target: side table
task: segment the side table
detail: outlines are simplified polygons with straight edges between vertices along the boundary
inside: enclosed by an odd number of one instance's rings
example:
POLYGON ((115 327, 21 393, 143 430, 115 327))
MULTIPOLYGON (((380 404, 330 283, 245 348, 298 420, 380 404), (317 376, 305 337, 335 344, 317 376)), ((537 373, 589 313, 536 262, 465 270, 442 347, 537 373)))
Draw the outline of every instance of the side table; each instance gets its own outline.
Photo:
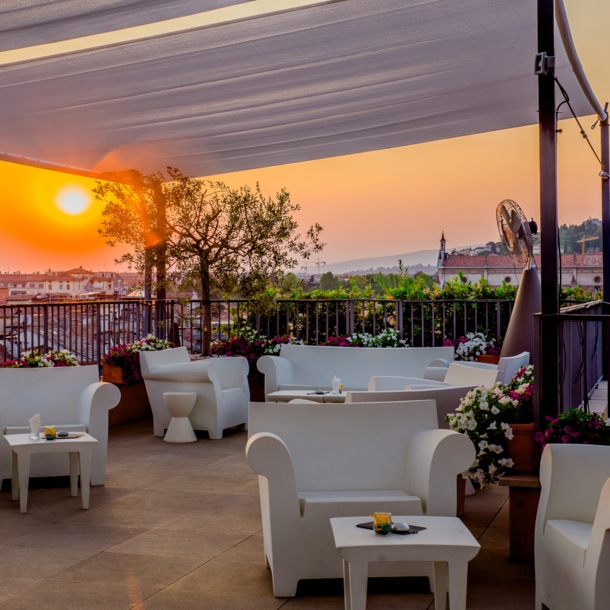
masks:
POLYGON ((534 540, 536 515, 541 491, 540 480, 537 475, 529 474, 517 474, 500 478, 499 485, 509 487, 509 515, 510 537, 510 561, 517 563, 534 563, 534 540))
POLYGON ((375 535, 374 531, 355 527, 360 523, 369 521, 369 517, 330 518, 336 547, 343 559, 345 599, 345 610, 366 610, 368 563, 383 561, 407 561, 434 562, 434 582, 435 610, 445 610, 448 591, 451 610, 466 610, 468 562, 477 555, 480 545, 460 519, 452 517, 393 516, 393 521, 428 528, 416 534, 408 535, 391 534, 385 537, 375 535))
POLYGON ((77 438, 58 439, 50 441, 44 439, 32 440, 27 433, 4 435, 4 439, 9 445, 12 451, 12 497, 13 501, 20 500, 20 512, 26 514, 28 493, 31 454, 64 452, 69 454, 71 495, 75 498, 78 494, 78 476, 80 471, 82 505, 83 509, 89 509, 91 459, 91 453, 98 444, 97 440, 88 434, 84 433, 77 438))
POLYGON ((196 403, 197 396, 197 392, 164 392, 163 396, 165 404, 172 418, 169 425, 163 440, 170 443, 185 443, 196 442, 197 438, 190 421, 189 417, 196 403))

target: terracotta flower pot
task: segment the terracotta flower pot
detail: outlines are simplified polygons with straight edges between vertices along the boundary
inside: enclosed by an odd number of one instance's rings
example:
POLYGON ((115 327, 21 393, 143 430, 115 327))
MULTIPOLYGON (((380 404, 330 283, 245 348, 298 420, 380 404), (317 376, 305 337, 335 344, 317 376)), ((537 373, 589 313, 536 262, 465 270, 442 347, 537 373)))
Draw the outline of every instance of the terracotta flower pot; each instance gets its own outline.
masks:
POLYGON ((102 363, 103 371, 103 379, 104 381, 118 385, 124 384, 121 368, 115 365, 110 365, 106 363, 102 363))
POLYGON ((496 355, 485 354, 483 355, 477 356, 477 362, 478 362, 497 365, 499 363, 500 357, 496 355))
POLYGON ((255 365, 250 365, 250 370, 248 376, 248 381, 250 393, 250 402, 265 402, 264 379, 264 375, 257 370, 255 365))
POLYGON ((121 394, 121 398, 119 404, 109 411, 109 427, 115 426, 121 424, 136 421, 148 417, 152 417, 152 413, 150 404, 144 383, 142 380, 131 386, 125 385, 120 367, 103 363, 103 381, 116 384, 121 394))
POLYGON ((534 472, 534 462, 536 455, 536 445, 534 439, 534 423, 524 423, 522 424, 510 424, 513 431, 513 439, 507 441, 507 450, 514 463, 513 470, 516 472, 534 472))

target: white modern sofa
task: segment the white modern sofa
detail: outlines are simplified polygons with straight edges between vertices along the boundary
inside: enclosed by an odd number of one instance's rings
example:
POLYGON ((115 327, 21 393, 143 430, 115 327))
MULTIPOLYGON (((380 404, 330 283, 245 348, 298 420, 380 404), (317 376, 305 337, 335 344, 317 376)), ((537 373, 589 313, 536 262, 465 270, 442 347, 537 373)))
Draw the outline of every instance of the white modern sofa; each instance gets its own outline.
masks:
POLYGON ((197 392, 196 404, 189 418, 194 430, 203 430, 208 432, 211 439, 221 439, 225 429, 236 426, 247 427, 248 405, 250 396, 247 377, 249 367, 246 359, 242 357, 212 358, 191 362, 187 349, 182 347, 168 350, 140 352, 140 366, 153 413, 154 435, 162 438, 172 419, 165 405, 163 392, 197 392))
MULTIPOLYGON (((397 515, 433 515, 456 516, 456 476, 471 466, 475 458, 475 447, 466 436, 438 428, 434 401, 417 401, 412 403, 310 404, 251 403, 249 410, 250 437, 246 449, 247 458, 253 470, 259 474, 265 560, 272 572, 274 593, 278 597, 291 597, 295 595, 299 579, 342 578, 342 560, 335 548, 329 518, 345 516, 363 516, 363 522, 373 511, 388 511, 397 515)), ((370 565, 370 576, 431 576, 430 564, 382 562, 370 565)))
MULTIPOLYGON (((105 480, 108 440, 108 411, 116 406, 120 399, 120 392, 113 384, 100 382, 99 368, 93 364, 87 366, 22 369, 0 369, 0 433, 5 434, 25 433, 30 431, 29 419, 39 413, 42 426, 55 425, 58 430, 85 431, 98 440, 98 446, 92 451, 91 472, 91 485, 103 485, 105 480)), ((65 476, 70 474, 68 453, 32 455, 30 477, 65 476)), ((3 479, 11 478, 11 454, 8 444, 0 440, 0 489, 3 479)))
POLYGON ((398 375, 422 378, 428 365, 435 359, 446 359, 453 360, 454 352, 453 347, 417 348, 364 348, 292 345, 286 344, 281 347, 280 356, 263 356, 257 363, 259 371, 265 374, 265 395, 281 390, 330 390, 334 375, 339 377, 347 390, 366 390, 368 381, 373 375, 398 375))
POLYGON ((610 604, 610 447, 587 445, 552 444, 545 447, 542 457, 540 469, 541 494, 537 514, 535 533, 536 610, 543 610, 543 604, 550 610, 607 610, 610 604))
MULTIPOLYGON (((511 381, 518 370, 530 363, 530 352, 524 352, 515 356, 507 357, 502 357, 497 365, 472 361, 459 361, 460 365, 476 368, 495 370, 499 372, 497 381, 505 384, 511 381)), ((442 359, 438 359, 431 363, 427 368, 424 374, 424 378, 429 380, 444 381, 451 361, 442 359)))

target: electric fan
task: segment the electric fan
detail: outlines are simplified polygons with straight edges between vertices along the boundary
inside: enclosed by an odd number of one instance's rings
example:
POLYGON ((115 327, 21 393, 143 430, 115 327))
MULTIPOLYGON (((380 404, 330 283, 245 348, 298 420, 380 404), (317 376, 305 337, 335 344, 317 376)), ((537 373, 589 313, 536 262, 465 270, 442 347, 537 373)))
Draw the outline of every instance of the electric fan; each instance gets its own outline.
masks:
POLYGON ((534 335, 534 314, 540 311, 541 301, 541 290, 539 278, 534 263, 532 234, 537 234, 537 224, 533 221, 528 221, 520 206, 514 201, 505 199, 496 208, 496 218, 499 232, 503 243, 507 251, 512 257, 515 265, 519 265, 524 268, 515 303, 504 340, 501 353, 501 357, 510 357, 526 351, 530 353, 530 360, 533 355, 534 335))

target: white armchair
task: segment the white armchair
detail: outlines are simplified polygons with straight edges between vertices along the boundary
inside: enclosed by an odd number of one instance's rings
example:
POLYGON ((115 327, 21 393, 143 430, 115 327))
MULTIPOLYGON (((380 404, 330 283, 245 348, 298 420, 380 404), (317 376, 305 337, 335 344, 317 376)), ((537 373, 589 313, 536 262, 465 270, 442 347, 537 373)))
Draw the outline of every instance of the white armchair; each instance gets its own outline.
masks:
POLYGON ((140 352, 140 364, 153 414, 154 435, 162 437, 172 419, 163 399, 163 393, 176 391, 197 393, 197 400, 189 418, 194 430, 204 430, 208 432, 211 439, 221 439, 224 429, 240 425, 247 428, 247 412, 250 395, 247 377, 249 367, 246 359, 241 357, 215 358, 191 362, 190 357, 185 347, 166 350, 140 352))
MULTIPOLYGON (((105 480, 108 440, 108 411, 116 406, 120 399, 120 392, 113 384, 99 382, 99 368, 94 365, 86 366, 27 369, 0 369, 0 433, 5 434, 29 433, 29 418, 40 413, 42 425, 54 425, 59 429, 70 431, 85 431, 98 440, 98 446, 92 451, 91 472, 91 485, 103 485, 105 480)), ((30 472, 31 477, 65 476, 70 474, 68 454, 55 454, 33 455, 30 472)), ((11 453, 7 443, 1 442, 0 447, 0 490, 3 479, 11 478, 11 453)))
MULTIPOLYGON (((411 403, 346 404, 250 403, 249 417, 251 437, 246 448, 246 455, 253 470, 259 474, 265 560, 272 572, 274 594, 278 597, 293 597, 300 579, 341 578, 342 563, 333 541, 329 518, 345 516, 365 516, 374 511, 385 510, 396 514, 456 516, 456 476, 468 468, 475 459, 475 449, 468 437, 454 432, 438 429, 434 401, 418 401, 411 403)), ((431 566, 425 563, 396 563, 384 562, 370 565, 370 576, 431 576, 431 566)))
POLYGON ((449 365, 443 382, 420 378, 391 376, 373 376, 369 381, 368 390, 372 392, 383 391, 396 391, 403 390, 409 385, 413 390, 454 387, 473 387, 482 385, 490 388, 497 382, 498 370, 485 368, 467 366, 463 363, 452 362, 449 365))
POLYGON ((536 610, 542 610, 544 605, 550 610, 606 610, 610 605, 610 447, 587 445, 554 445, 547 445, 543 453, 540 470, 541 494, 537 515, 535 535, 536 610))

